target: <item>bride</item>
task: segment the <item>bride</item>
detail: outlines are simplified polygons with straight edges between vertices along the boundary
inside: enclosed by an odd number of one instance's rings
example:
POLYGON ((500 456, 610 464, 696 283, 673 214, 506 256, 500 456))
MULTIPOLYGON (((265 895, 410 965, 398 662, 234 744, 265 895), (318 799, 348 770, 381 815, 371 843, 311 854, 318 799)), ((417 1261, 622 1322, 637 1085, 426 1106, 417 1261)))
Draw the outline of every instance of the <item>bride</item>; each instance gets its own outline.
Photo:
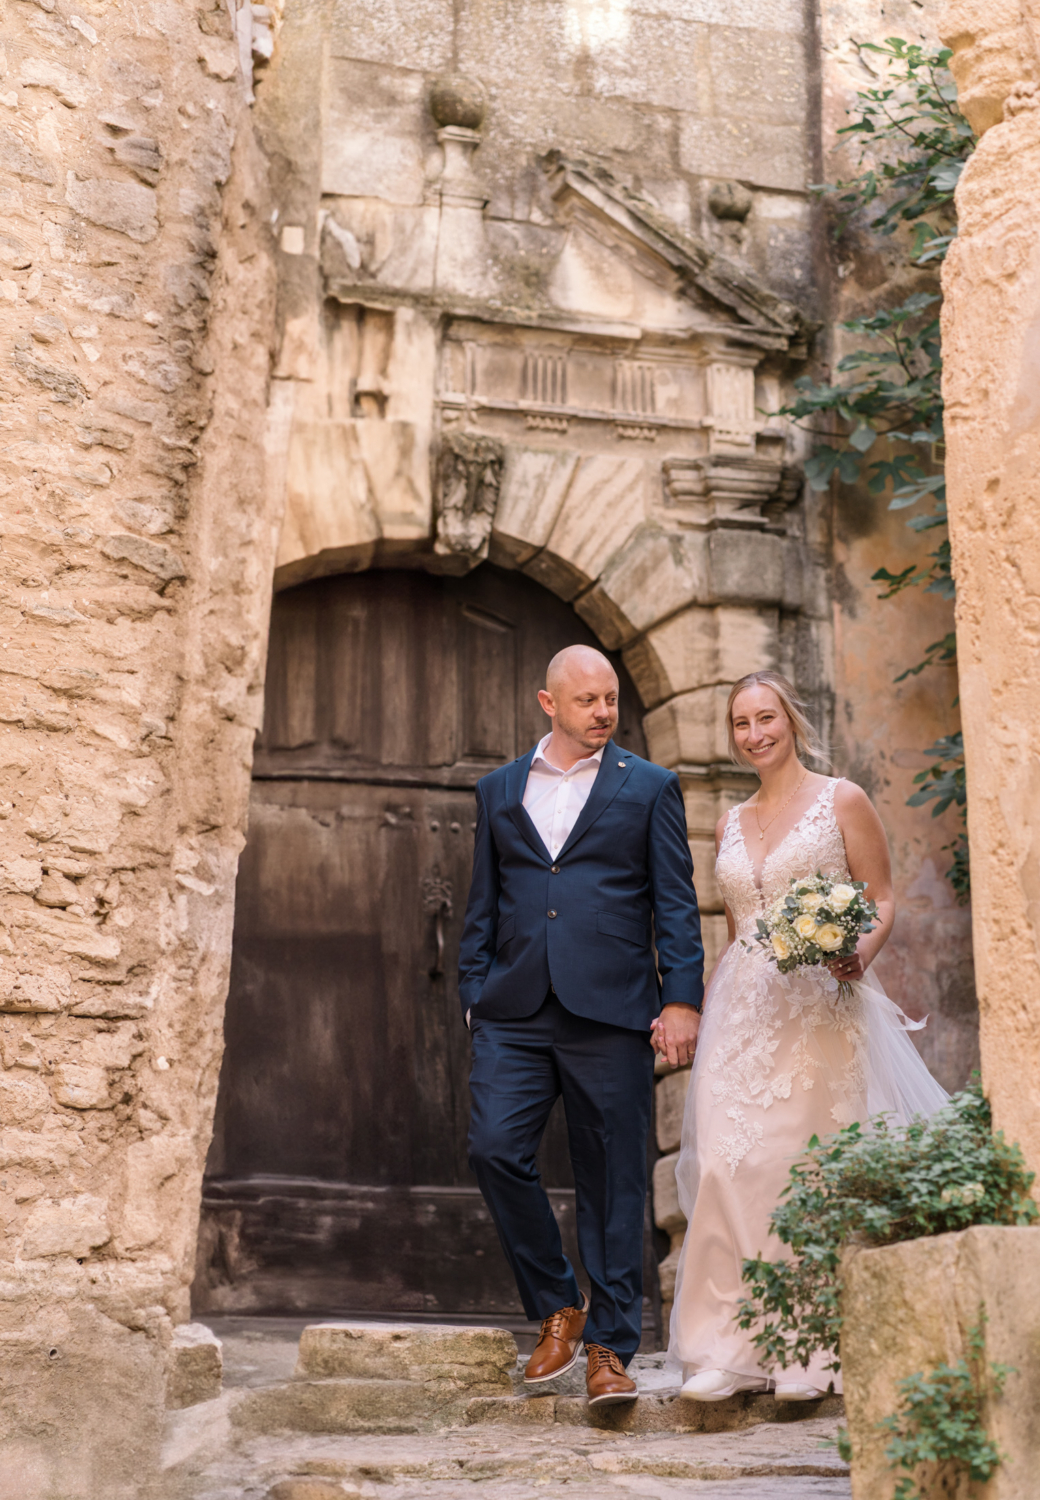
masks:
MULTIPOLYGON (((815 1133, 820 1137, 885 1110, 896 1123, 936 1111, 948 1098, 918 1055, 906 1032, 917 1028, 885 994, 869 968, 891 933, 895 909, 886 836, 874 806, 857 785, 809 771, 801 759, 819 753, 818 742, 792 685, 777 672, 747 674, 730 691, 727 714, 731 756, 756 771, 761 783, 756 795, 721 818, 716 829, 717 878, 725 900, 729 936, 708 987, 687 1102, 676 1174, 680 1204, 689 1222, 680 1258, 671 1327, 671 1356, 683 1362, 683 1397, 708 1402, 770 1386, 750 1334, 736 1325, 744 1259, 760 1254, 780 1260, 784 1250, 769 1225, 792 1163, 815 1133), (851 957, 782 975, 753 938, 766 906, 790 881, 817 872, 865 882, 880 919, 851 957)), ((812 1400, 822 1395, 830 1380, 822 1357, 805 1369, 782 1371, 774 1392, 777 1399, 812 1400)))

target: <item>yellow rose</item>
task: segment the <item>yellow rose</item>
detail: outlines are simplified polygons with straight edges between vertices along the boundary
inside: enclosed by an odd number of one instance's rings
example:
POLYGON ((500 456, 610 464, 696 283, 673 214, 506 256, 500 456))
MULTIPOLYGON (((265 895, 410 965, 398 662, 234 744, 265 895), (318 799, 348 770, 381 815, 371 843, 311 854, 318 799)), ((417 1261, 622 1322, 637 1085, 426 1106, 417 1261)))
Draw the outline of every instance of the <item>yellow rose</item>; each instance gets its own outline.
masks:
POLYGON ((833 952, 841 948, 845 940, 845 935, 841 928, 835 924, 829 923, 823 923, 817 930, 815 939, 820 948, 827 952, 833 952))
POLYGON ((817 926, 814 916, 807 914, 802 914, 795 918, 793 925, 796 932, 801 939, 810 940, 816 936, 817 926))
POLYGON ((843 912, 856 897, 858 893, 853 886, 846 884, 836 884, 832 889, 827 905, 835 912, 843 912))
POLYGON ((802 896, 800 902, 803 911, 814 914, 825 904, 825 897, 819 893, 811 892, 802 896))
POLYGON ((774 953, 776 957, 779 961, 783 961, 790 957, 791 951, 786 939, 780 933, 774 933, 771 937, 771 942, 774 953))

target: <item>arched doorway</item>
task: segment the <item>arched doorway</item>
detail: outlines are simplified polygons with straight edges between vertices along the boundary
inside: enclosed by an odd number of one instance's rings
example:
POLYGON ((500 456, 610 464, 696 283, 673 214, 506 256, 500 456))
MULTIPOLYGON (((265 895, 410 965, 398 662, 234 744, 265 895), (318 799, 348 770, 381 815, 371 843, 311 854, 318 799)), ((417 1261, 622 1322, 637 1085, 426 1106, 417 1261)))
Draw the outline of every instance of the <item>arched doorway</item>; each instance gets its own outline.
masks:
MULTIPOLYGON (((470 873, 475 781, 534 742, 547 726, 535 697, 549 657, 564 644, 597 641, 568 605, 519 573, 484 565, 463 578, 380 570, 310 582, 276 595, 272 613, 264 727, 256 751, 249 835, 239 870, 231 982, 225 1021, 226 1048, 204 1195, 195 1304, 199 1312, 358 1312, 520 1314, 519 1300, 466 1161, 469 1048, 457 997, 457 951, 470 873)), ((553 1118, 542 1151, 543 1173, 574 1256, 572 1186, 562 1118, 553 1118)), ((621 698, 620 743, 645 755, 639 698, 618 659, 621 698)))

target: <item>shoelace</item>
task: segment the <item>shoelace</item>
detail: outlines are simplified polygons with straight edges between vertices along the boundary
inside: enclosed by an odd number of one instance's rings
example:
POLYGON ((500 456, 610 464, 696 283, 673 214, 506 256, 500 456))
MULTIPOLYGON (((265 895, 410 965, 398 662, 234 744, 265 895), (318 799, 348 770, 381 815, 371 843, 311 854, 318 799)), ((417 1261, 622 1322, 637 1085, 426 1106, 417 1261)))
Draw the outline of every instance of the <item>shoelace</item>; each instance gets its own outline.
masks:
POLYGON ((540 1339, 551 1337, 559 1339, 564 1339, 565 1324, 569 1317, 579 1311, 574 1308, 562 1308, 542 1321, 540 1339))
POLYGON ((587 1359, 587 1376, 592 1377, 603 1367, 609 1368, 612 1372, 624 1376, 626 1372, 618 1355, 613 1351, 601 1346, 593 1344, 586 1345, 587 1359))

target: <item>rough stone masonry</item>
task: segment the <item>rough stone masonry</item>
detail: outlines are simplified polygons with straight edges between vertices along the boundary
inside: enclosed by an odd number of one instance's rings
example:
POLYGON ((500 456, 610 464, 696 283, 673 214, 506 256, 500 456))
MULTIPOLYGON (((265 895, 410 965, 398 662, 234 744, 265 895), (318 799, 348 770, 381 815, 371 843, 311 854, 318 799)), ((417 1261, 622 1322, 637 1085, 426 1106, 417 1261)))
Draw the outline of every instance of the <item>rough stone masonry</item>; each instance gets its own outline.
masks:
MULTIPOLYGON (((436 149, 426 76, 456 66, 447 5, 430 6, 439 27, 418 25, 407 7, 295 1, 273 67, 263 152, 251 109, 252 71, 271 58, 280 7, 199 0, 0 0, 0 1257, 0 1500, 120 1500, 149 1495, 162 1422, 167 1351, 187 1319, 200 1183, 216 1092, 237 857, 243 842, 254 732, 260 720, 264 646, 284 498, 289 397, 317 429, 337 415, 311 409, 329 394, 312 373, 326 256, 351 307, 361 299, 354 259, 404 247, 406 260, 368 288, 374 349, 390 309, 411 329, 409 281, 425 242, 383 232, 408 216, 480 227, 485 188, 467 176, 476 127, 446 123, 444 181, 425 180, 436 149), (321 48, 335 60, 329 184, 318 183, 321 48)), ((709 229, 718 256, 735 258, 788 298, 801 294, 817 264, 805 183, 816 178, 808 60, 816 23, 797 7, 733 3, 725 27, 706 3, 704 26, 638 10, 640 45, 661 62, 653 107, 619 61, 576 81, 574 98, 555 87, 552 6, 522 6, 525 25, 500 31, 478 22, 503 6, 473 5, 466 34, 496 88, 524 90, 524 104, 500 108, 480 147, 492 200, 486 220, 512 295, 549 283, 539 266, 566 239, 533 153, 561 143, 628 169, 638 162, 673 229, 709 229), (516 84, 515 57, 534 69, 537 39, 541 92, 516 84)), ((714 704, 748 657, 812 660, 824 693, 832 617, 843 618, 828 591, 828 516, 807 506, 783 545, 798 609, 770 581, 769 632, 724 631, 729 656, 701 640, 705 601, 687 579, 679 603, 621 578, 642 608, 679 612, 662 627, 691 710, 679 728, 701 747, 673 758, 713 766, 722 756, 718 719, 694 704, 694 689, 714 704)), ((754 398, 749 367, 715 383, 740 441, 784 447, 757 408, 776 407, 779 387, 754 398)), ((877 24, 876 5, 828 7, 828 110, 844 97, 846 32, 877 24)), ((616 393, 630 419, 602 425, 614 446, 651 454, 655 437, 628 387, 616 393)), ((586 52, 625 6, 576 0, 571 29, 586 52)), ((642 520, 700 502, 680 474, 635 509, 642 520)), ((359 422, 409 394, 385 388, 374 350, 359 422)), ((418 519, 384 537, 429 551, 429 474, 418 519)), ((533 412, 531 442, 562 445, 563 417, 533 412)), ((607 569, 595 515, 573 518, 598 560, 582 587, 607 569)), ((432 426, 434 342, 413 366, 429 386, 417 428, 432 426)), ((463 282, 452 316, 488 310, 490 292, 463 282)), ((708 850, 718 808, 697 802, 690 827, 708 850)), ((916 832, 899 846, 914 871, 926 841, 916 832)), ((295 522, 323 520, 312 484, 295 522)), ((763 513, 761 546, 780 556, 774 522, 763 513)), ((643 650, 651 613, 632 624, 634 653, 643 650)), ((650 461, 620 458, 617 471, 652 472, 650 461)), ((287 524, 281 546, 289 559, 298 532, 287 524)))
POLYGON ((241 848, 277 527, 263 490, 262 435, 273 311, 264 168, 251 131, 236 39, 226 6, 9 0, 0 5, 0 488, 4 518, 0 567, 0 1050, 0 1495, 138 1496, 154 1455, 162 1414, 165 1346, 186 1319, 200 1175, 216 1083, 237 854, 241 848))

